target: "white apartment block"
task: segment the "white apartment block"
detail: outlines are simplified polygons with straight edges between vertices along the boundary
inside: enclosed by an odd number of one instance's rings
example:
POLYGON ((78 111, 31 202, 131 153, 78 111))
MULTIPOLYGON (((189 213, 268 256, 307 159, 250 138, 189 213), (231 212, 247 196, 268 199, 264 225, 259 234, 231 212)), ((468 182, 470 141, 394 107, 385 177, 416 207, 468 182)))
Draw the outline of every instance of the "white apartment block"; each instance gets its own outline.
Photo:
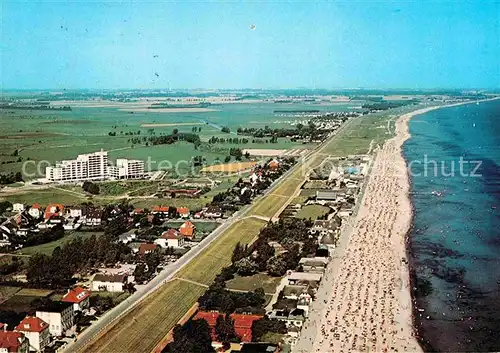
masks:
POLYGON ((95 153, 78 155, 75 160, 65 160, 53 166, 47 167, 46 172, 46 179, 55 182, 65 182, 91 180, 124 179, 136 179, 144 176, 144 162, 139 160, 118 159, 116 167, 108 165, 108 153, 102 150, 95 153))
POLYGON ((117 159, 116 166, 109 166, 108 170, 110 178, 119 179, 136 179, 144 177, 144 161, 139 160, 117 159))

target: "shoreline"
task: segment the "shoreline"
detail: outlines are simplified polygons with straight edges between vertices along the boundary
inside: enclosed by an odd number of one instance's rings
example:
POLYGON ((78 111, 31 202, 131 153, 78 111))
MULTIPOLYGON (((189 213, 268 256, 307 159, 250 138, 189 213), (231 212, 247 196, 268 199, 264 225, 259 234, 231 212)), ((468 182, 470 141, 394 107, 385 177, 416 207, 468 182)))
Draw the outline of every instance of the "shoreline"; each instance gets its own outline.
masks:
POLYGON ((328 266, 324 276, 325 283, 329 290, 325 297, 320 295, 324 288, 320 288, 317 301, 324 302, 324 307, 317 305, 305 326, 294 352, 322 352, 377 351, 423 352, 415 323, 413 299, 411 287, 413 283, 407 244, 410 235, 414 213, 410 193, 411 188, 409 170, 403 154, 403 145, 410 138, 409 123, 412 117, 438 109, 474 103, 469 101, 445 105, 426 107, 399 116, 396 121, 396 133, 379 148, 374 159, 372 170, 366 184, 366 190, 361 201, 361 206, 352 226, 352 233, 344 239, 345 245, 336 250, 333 261, 337 266, 328 266))

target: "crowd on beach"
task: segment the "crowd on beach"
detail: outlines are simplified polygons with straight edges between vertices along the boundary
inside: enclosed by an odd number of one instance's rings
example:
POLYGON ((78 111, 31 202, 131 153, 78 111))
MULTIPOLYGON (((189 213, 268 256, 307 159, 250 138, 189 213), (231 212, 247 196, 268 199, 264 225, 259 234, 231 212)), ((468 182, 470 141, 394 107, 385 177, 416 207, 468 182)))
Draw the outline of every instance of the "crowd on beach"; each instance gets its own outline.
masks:
POLYGON ((338 269, 329 268, 325 276, 332 276, 333 283, 328 296, 322 299, 325 305, 319 315, 312 316, 307 324, 316 326, 315 336, 306 338, 310 343, 310 352, 354 352, 365 351, 386 352, 415 352, 421 350, 413 334, 411 318, 411 302, 404 239, 411 221, 411 206, 408 197, 408 181, 404 160, 401 154, 401 145, 408 136, 407 123, 411 115, 402 116, 397 125, 398 135, 386 143, 378 152, 354 228, 338 269))

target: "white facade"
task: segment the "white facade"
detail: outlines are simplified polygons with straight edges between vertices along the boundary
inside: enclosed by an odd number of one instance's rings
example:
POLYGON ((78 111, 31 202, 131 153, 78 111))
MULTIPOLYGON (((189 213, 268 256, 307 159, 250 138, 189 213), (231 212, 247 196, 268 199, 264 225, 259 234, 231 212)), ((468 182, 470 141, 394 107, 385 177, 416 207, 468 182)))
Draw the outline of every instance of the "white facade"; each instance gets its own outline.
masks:
POLYGON ((37 208, 31 207, 28 212, 33 218, 37 219, 41 217, 42 213, 41 209, 37 208))
POLYGON ((40 332, 27 331, 22 329, 18 330, 19 332, 23 333, 29 342, 29 351, 39 352, 43 351, 46 346, 50 343, 50 333, 48 327, 40 332))
POLYGON ((144 162, 139 160, 117 159, 117 166, 109 166, 108 161, 108 155, 106 151, 101 150, 100 152, 96 152, 89 154, 78 155, 76 160, 66 160, 56 164, 55 166, 47 167, 46 172, 46 180, 59 182, 68 181, 97 180, 118 179, 135 179, 144 177, 144 162))
POLYGON ((92 180, 103 180, 107 178, 108 158, 107 152, 101 150, 100 152, 96 152, 89 154, 78 155, 76 160, 65 160, 53 166, 47 167, 46 172, 46 178, 51 181, 69 181, 92 180))
POLYGON ((68 305, 64 310, 58 311, 47 311, 42 309, 36 311, 36 317, 38 317, 49 324, 49 330, 52 336, 63 336, 64 332, 72 328, 74 324, 74 311, 72 305, 68 305))
POLYGON ((13 206, 13 212, 23 212, 24 210, 25 209, 24 204, 20 203, 14 203, 13 206))
POLYGON ((91 290, 97 292, 101 291, 116 292, 123 292, 123 285, 128 282, 126 276, 116 275, 110 275, 96 274, 92 281, 91 290))

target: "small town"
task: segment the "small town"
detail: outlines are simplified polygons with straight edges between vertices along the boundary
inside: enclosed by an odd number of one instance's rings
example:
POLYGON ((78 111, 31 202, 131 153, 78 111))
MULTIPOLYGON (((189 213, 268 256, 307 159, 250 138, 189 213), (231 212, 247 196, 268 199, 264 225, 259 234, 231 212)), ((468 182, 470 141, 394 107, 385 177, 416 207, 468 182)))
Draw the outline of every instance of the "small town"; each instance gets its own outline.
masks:
MULTIPOLYGON (((4 329, 0 334, 0 344, 11 344, 17 351, 54 352, 59 351, 78 339, 78 335, 120 303, 126 303, 128 297, 143 290, 191 252, 206 238, 235 217, 241 207, 248 207, 252 200, 267 190, 296 163, 294 157, 286 156, 255 165, 248 176, 240 178, 230 189, 214 196, 211 202, 200 209, 159 205, 146 209, 123 203, 101 207, 88 203, 80 205, 2 203, 4 221, 0 226, 0 245, 5 256, 12 256, 12 262, 2 264, 1 274, 3 302, 0 306, 0 319, 4 329), (29 248, 60 240, 69 239, 49 253, 25 253, 29 248)), ((342 160, 326 160, 311 172, 300 187, 298 203, 290 204, 267 222, 253 242, 235 245, 229 266, 224 267, 173 332, 163 344, 166 350, 185 341, 204 342, 218 351, 285 351, 293 347, 306 320, 327 266, 340 238, 343 225, 353 212, 370 160, 367 156, 351 156, 342 160)), ((177 198, 193 198, 193 192, 177 192, 177 198)))

